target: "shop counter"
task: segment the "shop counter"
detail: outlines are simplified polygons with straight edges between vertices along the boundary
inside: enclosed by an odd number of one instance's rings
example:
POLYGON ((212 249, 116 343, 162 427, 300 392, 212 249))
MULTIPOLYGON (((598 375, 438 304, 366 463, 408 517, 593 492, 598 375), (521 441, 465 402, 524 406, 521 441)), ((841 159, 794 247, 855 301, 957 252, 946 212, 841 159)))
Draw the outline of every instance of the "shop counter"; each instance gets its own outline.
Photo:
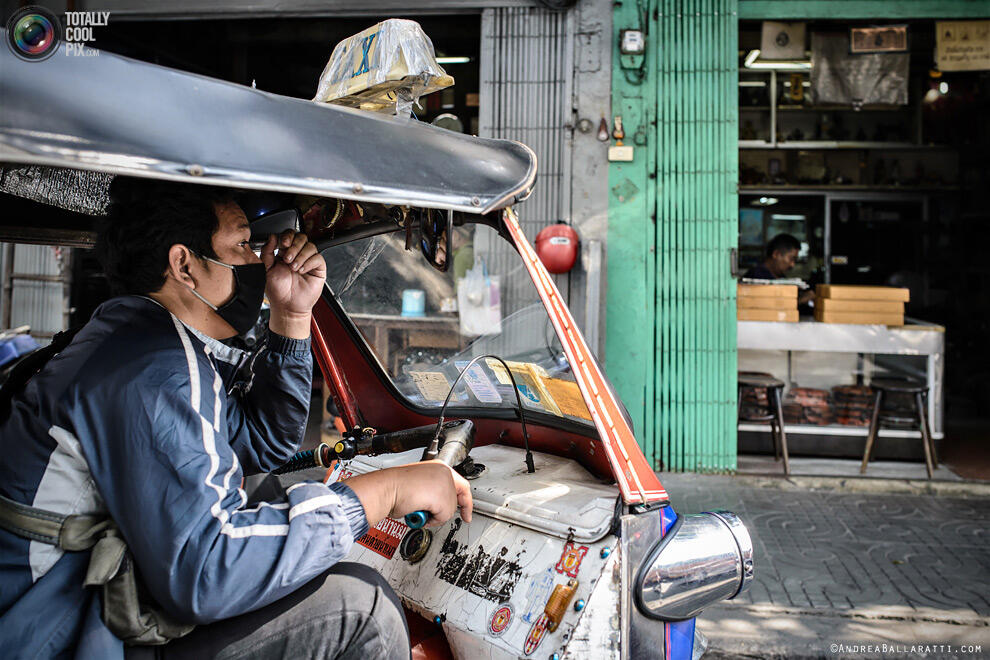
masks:
MULTIPOLYGON (((833 391, 836 386, 868 385, 873 378, 906 377, 927 382, 929 388, 928 409, 929 425, 935 439, 943 438, 943 391, 945 327, 912 320, 906 326, 859 325, 822 323, 810 320, 795 323, 746 321, 737 321, 737 344, 739 351, 739 370, 767 372, 785 381, 785 404, 789 390, 796 387, 833 391)), ((868 427, 859 416, 859 425, 837 424, 834 416, 825 414, 818 424, 794 423, 794 415, 784 426, 788 433, 815 435, 866 436, 868 427)), ((883 429, 880 437, 919 438, 917 430, 883 429)), ((738 426, 740 431, 766 431, 765 425, 743 423, 738 426)))

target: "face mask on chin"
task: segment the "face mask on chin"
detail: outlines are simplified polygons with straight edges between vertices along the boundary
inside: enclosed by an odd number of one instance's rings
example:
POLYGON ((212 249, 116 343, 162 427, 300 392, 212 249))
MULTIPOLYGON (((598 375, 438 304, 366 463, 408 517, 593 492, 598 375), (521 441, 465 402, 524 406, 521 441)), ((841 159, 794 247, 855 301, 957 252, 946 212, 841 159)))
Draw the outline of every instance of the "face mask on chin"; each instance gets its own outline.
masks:
POLYGON ((267 270, 263 263, 258 263, 239 265, 231 265, 203 255, 196 255, 215 264, 232 270, 234 277, 234 295, 228 302, 218 307, 208 301, 194 289, 190 289, 193 294, 212 309, 235 330, 238 335, 244 335, 255 325, 260 314, 265 292, 267 270))

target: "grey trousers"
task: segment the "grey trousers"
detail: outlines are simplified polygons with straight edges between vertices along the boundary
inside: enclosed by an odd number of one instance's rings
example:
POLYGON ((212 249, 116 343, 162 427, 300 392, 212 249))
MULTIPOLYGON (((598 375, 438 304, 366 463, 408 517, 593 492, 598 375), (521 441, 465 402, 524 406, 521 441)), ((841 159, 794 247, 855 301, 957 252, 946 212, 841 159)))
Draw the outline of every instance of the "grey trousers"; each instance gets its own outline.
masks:
POLYGON ((198 627, 189 635, 159 647, 127 647, 126 660, 153 659, 163 660, 196 658, 241 659, 318 659, 365 660, 381 658, 407 660, 410 656, 409 636, 401 602, 382 576, 367 566, 349 562, 341 562, 293 593, 263 608, 237 617, 198 627))

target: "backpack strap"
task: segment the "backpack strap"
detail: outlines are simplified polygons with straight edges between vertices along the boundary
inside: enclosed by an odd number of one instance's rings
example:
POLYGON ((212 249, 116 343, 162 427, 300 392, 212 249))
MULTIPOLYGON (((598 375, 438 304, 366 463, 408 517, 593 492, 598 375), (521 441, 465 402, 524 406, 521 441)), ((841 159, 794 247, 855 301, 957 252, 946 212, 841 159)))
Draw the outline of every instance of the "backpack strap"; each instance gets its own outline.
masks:
POLYGON ((64 515, 19 503, 0 494, 0 528, 27 539, 53 545, 65 551, 79 551, 88 549, 94 546, 107 529, 114 524, 107 515, 64 515))
POLYGON ((74 337, 85 325, 81 325, 55 334, 49 345, 32 352, 21 358, 10 368, 7 378, 0 386, 0 423, 5 422, 10 413, 12 400, 15 395, 23 390, 29 380, 70 343, 74 337))

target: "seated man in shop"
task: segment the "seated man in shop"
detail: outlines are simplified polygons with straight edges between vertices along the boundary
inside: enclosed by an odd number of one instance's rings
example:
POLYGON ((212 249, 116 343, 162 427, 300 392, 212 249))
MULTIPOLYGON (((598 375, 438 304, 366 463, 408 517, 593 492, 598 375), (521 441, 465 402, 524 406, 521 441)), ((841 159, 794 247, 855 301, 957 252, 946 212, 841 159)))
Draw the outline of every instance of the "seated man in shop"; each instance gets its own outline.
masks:
MULTIPOLYGON (((789 234, 777 234, 768 244, 766 250, 766 258, 762 263, 750 269, 744 274, 745 278, 755 279, 772 280, 786 277, 787 273, 795 266, 801 246, 800 242, 793 236, 789 234)), ((810 290, 800 291, 798 302, 804 304, 814 299, 814 292, 810 290)))
POLYGON ((433 525, 451 518, 459 505, 465 522, 472 517, 468 482, 440 462, 425 462, 356 476, 339 483, 299 482, 274 501, 248 507, 241 477, 274 469, 290 458, 302 442, 312 393, 311 312, 324 286, 327 264, 304 234, 289 231, 269 237, 258 257, 251 248, 249 222, 229 191, 205 186, 149 183, 114 189, 115 202, 97 243, 110 284, 120 295, 102 304, 69 344, 12 397, 9 414, 0 418, 0 505, 0 657, 167 658, 211 657, 402 658, 410 653, 402 606, 384 578, 366 566, 343 562, 355 539, 386 516, 398 517, 416 510, 430 511, 433 525), (256 324, 264 296, 272 307, 266 344, 252 357, 223 343, 256 324), (134 599, 108 587, 128 573, 142 585, 134 599), (85 515, 85 531, 67 524, 52 534, 50 521, 85 515), (86 540, 103 536, 108 519, 120 529, 92 547, 86 540), (24 515, 49 521, 42 534, 24 515), (122 538, 134 560, 121 559, 122 538))

